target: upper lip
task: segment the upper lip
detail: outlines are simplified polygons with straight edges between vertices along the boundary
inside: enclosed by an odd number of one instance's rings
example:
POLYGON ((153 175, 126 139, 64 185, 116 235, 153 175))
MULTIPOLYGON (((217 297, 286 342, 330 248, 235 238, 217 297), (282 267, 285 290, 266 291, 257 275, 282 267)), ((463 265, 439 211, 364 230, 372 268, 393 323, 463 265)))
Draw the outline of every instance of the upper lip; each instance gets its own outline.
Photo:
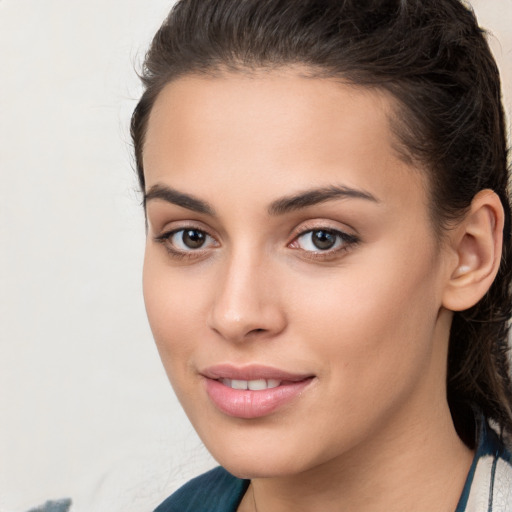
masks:
POLYGON ((200 374, 207 378, 216 380, 221 379, 249 380, 272 379, 283 381, 300 381, 314 376, 312 374, 304 373, 294 373, 268 366, 253 364, 242 366, 238 366, 231 364, 219 364, 208 367, 201 371, 200 374))

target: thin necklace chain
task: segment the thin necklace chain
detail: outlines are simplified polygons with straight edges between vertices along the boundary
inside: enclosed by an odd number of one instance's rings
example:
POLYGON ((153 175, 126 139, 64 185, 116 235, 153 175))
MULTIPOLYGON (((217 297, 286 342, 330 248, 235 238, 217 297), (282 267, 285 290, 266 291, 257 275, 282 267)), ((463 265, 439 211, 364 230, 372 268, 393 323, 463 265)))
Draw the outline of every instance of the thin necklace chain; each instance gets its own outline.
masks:
POLYGON ((253 500, 254 510, 254 512, 258 512, 258 511, 255 498, 254 487, 255 486, 251 485, 251 492, 253 500))

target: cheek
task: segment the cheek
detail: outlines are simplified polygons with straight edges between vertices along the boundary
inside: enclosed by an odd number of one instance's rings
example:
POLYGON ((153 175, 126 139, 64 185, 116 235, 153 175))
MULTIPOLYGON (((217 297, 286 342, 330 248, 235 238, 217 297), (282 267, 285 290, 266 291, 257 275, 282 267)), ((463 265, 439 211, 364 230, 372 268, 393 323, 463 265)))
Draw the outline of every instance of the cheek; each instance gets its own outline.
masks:
POLYGON ((177 271, 170 266, 163 256, 153 249, 147 247, 144 261, 143 280, 143 291, 147 315, 156 345, 165 368, 170 379, 176 372, 183 372, 183 363, 194 349, 194 332, 202 318, 202 305, 205 299, 204 288, 196 285, 192 286, 185 272, 177 271))
POLYGON ((387 252, 380 252, 343 269, 335 278, 325 280, 320 287, 309 288, 317 292, 306 295, 294 315, 299 321, 297 328, 303 340, 310 339, 309 347, 326 362, 325 373, 334 387, 352 389, 346 396, 349 401, 366 400, 394 392, 399 388, 411 388, 413 380, 418 379, 430 361, 438 309, 435 270, 428 255, 432 249, 412 263, 410 257, 401 256, 400 246, 396 245, 387 252))

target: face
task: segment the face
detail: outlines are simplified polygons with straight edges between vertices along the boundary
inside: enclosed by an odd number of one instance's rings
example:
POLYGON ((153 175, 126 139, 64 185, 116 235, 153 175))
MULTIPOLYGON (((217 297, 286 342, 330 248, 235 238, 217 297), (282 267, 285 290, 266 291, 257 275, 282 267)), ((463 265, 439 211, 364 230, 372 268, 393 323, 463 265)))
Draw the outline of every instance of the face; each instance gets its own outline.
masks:
POLYGON ((158 98, 149 121, 144 154, 148 228, 144 270, 144 293, 149 320, 165 369, 179 399, 199 435, 217 460, 237 476, 250 477, 295 474, 391 445, 394 438, 427 420, 445 396, 444 382, 449 324, 440 304, 447 269, 428 216, 426 174, 399 159, 389 124, 393 101, 383 93, 320 79, 307 79, 288 69, 249 76, 236 74, 213 78, 185 77, 167 85, 158 98))

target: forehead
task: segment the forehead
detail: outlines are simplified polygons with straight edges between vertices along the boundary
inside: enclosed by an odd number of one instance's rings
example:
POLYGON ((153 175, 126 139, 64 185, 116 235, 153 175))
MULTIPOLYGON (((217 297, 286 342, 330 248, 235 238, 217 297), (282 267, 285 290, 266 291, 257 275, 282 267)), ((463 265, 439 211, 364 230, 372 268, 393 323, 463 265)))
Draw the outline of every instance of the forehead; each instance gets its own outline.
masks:
POLYGON ((176 136, 181 142, 187 136, 193 135, 205 142, 213 136, 211 128, 215 127, 215 135, 242 138, 248 134, 255 143, 261 143, 270 130, 279 131, 281 135, 279 142, 285 145, 284 134, 295 141, 299 138, 305 140, 310 139, 314 135, 329 142, 329 130, 334 124, 339 131, 342 122, 354 135, 363 124, 366 131, 370 126, 374 136, 378 136, 379 141, 390 142, 389 119, 393 112, 391 96, 385 91, 360 87, 330 79, 310 78, 292 69, 252 73, 227 73, 215 77, 185 76, 167 84, 157 98, 149 119, 145 150, 150 150, 149 146, 155 136, 176 136))
POLYGON ((292 69, 252 74, 227 74, 215 77, 186 76, 168 84, 158 96, 149 119, 143 158, 147 188, 158 182, 172 180, 173 185, 190 184, 207 194, 212 181, 228 186, 252 184, 258 191, 271 182, 274 187, 290 187, 293 183, 298 189, 310 186, 312 181, 317 185, 342 181, 344 185, 369 189, 378 183, 385 188, 398 185, 397 178, 418 184, 419 171, 400 158, 390 121, 394 113, 394 99, 384 91, 356 86, 331 79, 309 78, 292 69))

